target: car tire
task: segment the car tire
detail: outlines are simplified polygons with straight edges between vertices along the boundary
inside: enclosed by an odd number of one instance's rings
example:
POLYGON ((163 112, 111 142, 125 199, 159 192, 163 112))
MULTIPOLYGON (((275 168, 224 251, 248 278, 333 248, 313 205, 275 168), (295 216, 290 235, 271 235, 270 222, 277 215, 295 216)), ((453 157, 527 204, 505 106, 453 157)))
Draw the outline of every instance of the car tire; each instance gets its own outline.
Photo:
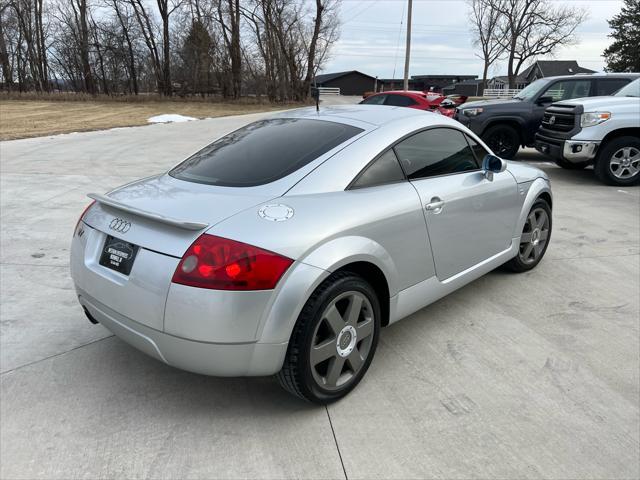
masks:
POLYGON ((559 166, 564 169, 573 170, 580 170, 585 168, 592 162, 590 161, 580 162, 576 163, 570 162, 563 158, 556 158, 555 163, 559 166))
POLYGON ((319 286, 307 301, 300 314, 291 336, 283 366, 277 377, 282 387, 289 392, 305 400, 319 404, 326 404, 344 397, 360 382, 370 365, 376 350, 381 326, 381 313, 380 302, 373 287, 357 274, 345 271, 332 275, 319 286))
POLYGON ((519 150, 520 144, 520 136, 517 130, 512 126, 504 124, 499 124, 490 127, 482 134, 481 138, 491 149, 495 155, 505 159, 513 159, 519 150))
POLYGON ((521 235, 518 253, 515 257, 505 264, 506 268, 514 272, 519 273, 528 271, 536 267, 543 257, 549 244, 552 230, 552 220, 551 209, 548 203, 542 199, 537 199, 530 210, 521 235))
POLYGON ((623 136, 612 140, 606 143, 600 150, 595 166, 595 171, 597 178, 608 185, 621 186, 628 186, 635 185, 640 183, 640 138, 633 136, 623 136))

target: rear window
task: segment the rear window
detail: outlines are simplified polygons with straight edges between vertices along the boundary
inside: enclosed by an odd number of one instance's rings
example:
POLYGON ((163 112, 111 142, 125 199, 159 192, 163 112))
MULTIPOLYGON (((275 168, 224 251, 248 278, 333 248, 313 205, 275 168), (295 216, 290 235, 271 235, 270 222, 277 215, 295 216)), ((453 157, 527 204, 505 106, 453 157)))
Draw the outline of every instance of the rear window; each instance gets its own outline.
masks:
POLYGON ((326 121, 303 119, 270 119, 253 123, 223 137, 199 151, 169 172, 171 176, 182 180, 219 186, 246 187, 266 184, 287 176, 330 150, 363 131, 362 129, 348 125, 326 121))

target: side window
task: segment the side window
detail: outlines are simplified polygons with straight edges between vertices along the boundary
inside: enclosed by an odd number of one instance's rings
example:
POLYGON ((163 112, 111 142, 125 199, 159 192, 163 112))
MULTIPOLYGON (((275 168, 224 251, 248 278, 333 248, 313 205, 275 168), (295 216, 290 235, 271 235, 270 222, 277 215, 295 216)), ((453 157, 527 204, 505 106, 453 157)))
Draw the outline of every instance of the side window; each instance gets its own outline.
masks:
POLYGON ((374 186, 383 184, 392 183, 405 180, 404 174, 392 149, 390 149, 381 155, 363 170, 352 184, 350 188, 354 189, 374 186))
POLYGON ((378 105, 382 105, 387 97, 387 95, 373 95, 368 97, 361 102, 363 104, 378 105))
POLYGON ((611 95, 621 88, 629 83, 629 79, 599 79, 595 82, 597 82, 596 92, 596 96, 600 96, 611 95))
POLYGON ((479 165, 463 133, 451 128, 436 128, 417 133, 396 145, 395 151, 407 176, 410 180, 433 176, 464 172, 479 169, 479 165))
POLYGON ((590 95, 591 80, 587 79, 582 80, 565 80, 553 83, 541 96, 548 96, 552 97, 554 102, 576 98, 587 97, 590 95))
POLYGON ((385 105, 394 106, 407 107, 413 105, 417 103, 414 99, 404 95, 388 95, 386 100, 385 105))
POLYGON ((465 136, 475 156, 477 163, 481 167, 484 159, 489 153, 483 146, 478 143, 472 138, 465 134, 465 136))

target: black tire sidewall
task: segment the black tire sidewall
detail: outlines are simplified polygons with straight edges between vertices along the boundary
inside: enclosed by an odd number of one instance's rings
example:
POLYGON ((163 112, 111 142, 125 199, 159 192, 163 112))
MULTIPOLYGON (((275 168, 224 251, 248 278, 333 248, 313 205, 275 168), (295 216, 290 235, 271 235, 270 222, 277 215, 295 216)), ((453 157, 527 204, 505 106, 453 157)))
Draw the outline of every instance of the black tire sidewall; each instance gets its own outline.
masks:
POLYGON ((379 300, 373 287, 361 277, 353 274, 336 278, 332 283, 319 287, 321 293, 313 300, 313 304, 306 306, 300 319, 304 324, 299 341, 301 352, 299 359, 300 364, 298 369, 300 386, 303 394, 307 399, 317 403, 327 403, 343 397, 356 387, 367 371, 374 356, 379 338, 379 334, 381 326, 381 309, 379 300), (310 363, 310 350, 315 329, 325 309, 334 298, 347 291, 356 291, 365 295, 371 304, 374 315, 374 330, 372 342, 368 356, 362 368, 350 382, 339 390, 329 391, 324 389, 319 386, 313 376, 310 363))
POLYGON ((629 179, 620 179, 614 176, 610 169, 610 161, 613 154, 620 149, 628 146, 636 148, 640 150, 640 138, 632 136, 625 136, 611 140, 600 150, 595 167, 597 177, 602 181, 607 184, 615 186, 628 186, 635 185, 640 183, 640 172, 629 179))
POLYGON ((490 126, 481 137, 493 151, 493 148, 488 140, 498 132, 503 132, 510 136, 513 142, 514 146, 512 149, 504 153, 496 152, 492 152, 503 159, 513 159, 516 155, 520 147, 520 137, 516 129, 509 125, 500 124, 498 125, 490 126))

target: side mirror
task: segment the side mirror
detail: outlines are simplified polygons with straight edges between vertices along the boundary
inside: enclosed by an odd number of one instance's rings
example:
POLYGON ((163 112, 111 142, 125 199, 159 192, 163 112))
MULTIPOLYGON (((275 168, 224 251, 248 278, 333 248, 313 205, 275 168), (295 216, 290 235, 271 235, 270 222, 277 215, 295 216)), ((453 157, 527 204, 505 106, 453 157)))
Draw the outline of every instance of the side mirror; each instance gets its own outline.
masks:
POLYGON ((542 96, 537 99, 536 103, 540 105, 550 104, 554 102, 553 97, 549 96, 542 96))
POLYGON ((482 169, 486 178, 491 181, 493 180, 493 174, 502 172, 506 169, 507 165, 505 161, 498 157, 494 155, 489 154, 485 156, 482 165, 482 169))

